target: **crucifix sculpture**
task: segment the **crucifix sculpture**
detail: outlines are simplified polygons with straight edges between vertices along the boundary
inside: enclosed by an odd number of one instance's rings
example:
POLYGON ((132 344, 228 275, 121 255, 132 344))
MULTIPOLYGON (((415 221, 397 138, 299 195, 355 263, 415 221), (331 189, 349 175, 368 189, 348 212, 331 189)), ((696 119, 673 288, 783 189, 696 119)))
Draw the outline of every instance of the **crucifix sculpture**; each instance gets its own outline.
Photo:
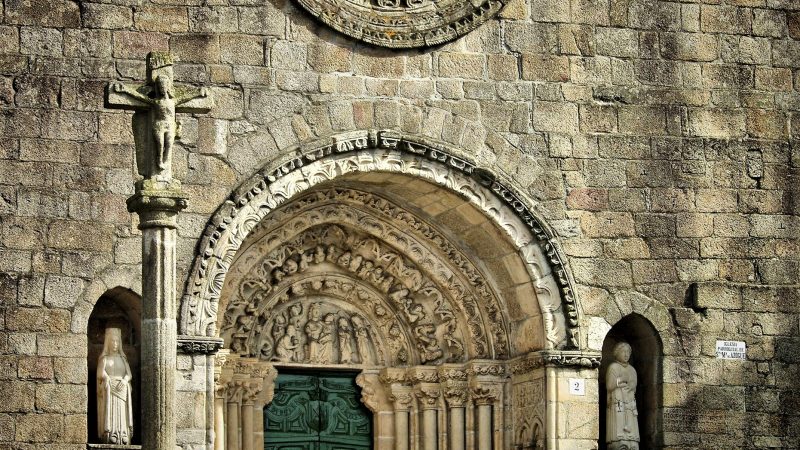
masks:
POLYGON ((186 205, 187 201, 178 180, 173 179, 172 160, 174 142, 179 136, 180 127, 176 119, 176 112, 195 113, 207 113, 213 106, 213 101, 206 89, 173 84, 173 57, 167 52, 152 52, 147 55, 147 79, 143 84, 109 83, 106 89, 105 102, 107 108, 134 110, 132 123, 136 150, 136 163, 138 172, 143 178, 135 183, 136 193, 127 200, 128 211, 139 214, 139 227, 142 231, 142 300, 143 304, 141 360, 142 394, 142 448, 150 450, 176 450, 175 393, 175 371, 177 355, 176 267, 175 258, 177 215, 186 205))
POLYGON ((175 117, 176 112, 191 113, 208 113, 213 106, 213 100, 206 89, 173 84, 173 57, 167 52, 151 52, 147 57, 147 81, 143 84, 133 85, 120 82, 113 82, 108 85, 106 96, 106 108, 134 110, 133 125, 137 156, 137 168, 140 175, 146 179, 154 179, 160 181, 168 181, 172 179, 171 161, 174 139, 179 138, 180 126, 175 117))

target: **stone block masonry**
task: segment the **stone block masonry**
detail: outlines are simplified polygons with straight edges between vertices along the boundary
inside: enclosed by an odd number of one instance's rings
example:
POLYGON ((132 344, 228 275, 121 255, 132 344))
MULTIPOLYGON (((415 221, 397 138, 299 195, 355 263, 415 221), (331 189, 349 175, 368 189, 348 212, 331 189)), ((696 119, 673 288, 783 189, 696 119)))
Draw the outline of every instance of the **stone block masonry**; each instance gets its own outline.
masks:
MULTIPOLYGON (((132 195, 136 173, 130 113, 104 109, 103 88, 110 80, 142 81, 148 51, 170 51, 178 55, 175 82, 209 87, 217 104, 208 116, 179 115, 183 131, 174 151, 173 171, 190 198, 176 230, 177 298, 181 298, 204 229, 215 211, 268 162, 287 159, 301 145, 354 130, 390 129, 427 137, 460 149, 480 166, 504 176, 512 187, 532 200, 554 230, 575 286, 585 336, 601 336, 622 318, 635 312, 652 322, 663 342, 663 448, 800 448, 800 419, 796 381, 800 375, 800 62, 800 10, 796 0, 715 2, 531 0, 512 4, 478 28, 447 44, 416 50, 389 50, 366 45, 323 26, 293 1, 130 1, 6 0, 0 22, 0 399, 0 448, 86 448, 88 433, 87 319, 95 302, 104 292, 119 286, 140 292, 141 235, 137 216, 126 212, 123 200, 132 195), (716 339, 746 342, 747 361, 719 360, 714 353, 716 339)), ((185 450, 203 448, 208 438, 203 406, 180 418, 179 443, 185 450)), ((596 351, 601 337, 582 344, 596 351)), ((191 380, 201 385, 199 368, 191 380)))

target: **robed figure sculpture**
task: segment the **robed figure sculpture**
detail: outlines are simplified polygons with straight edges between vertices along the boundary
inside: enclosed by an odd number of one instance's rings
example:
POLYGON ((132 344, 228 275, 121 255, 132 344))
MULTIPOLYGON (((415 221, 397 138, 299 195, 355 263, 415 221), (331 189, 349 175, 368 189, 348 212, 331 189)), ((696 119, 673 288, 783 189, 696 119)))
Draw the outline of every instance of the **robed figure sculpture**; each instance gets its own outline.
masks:
POLYGON ((129 364, 122 348, 121 332, 120 328, 106 328, 105 333, 104 350, 98 360, 97 375, 98 426, 101 442, 113 444, 130 444, 133 431, 131 380, 132 376, 129 364))
POLYGON ((615 361, 609 365, 605 378, 607 395, 606 434, 606 440, 609 450, 638 450, 640 438, 638 423, 638 414, 635 396, 637 384, 637 376, 636 371, 630 364, 631 346, 624 342, 617 343, 613 350, 615 361))

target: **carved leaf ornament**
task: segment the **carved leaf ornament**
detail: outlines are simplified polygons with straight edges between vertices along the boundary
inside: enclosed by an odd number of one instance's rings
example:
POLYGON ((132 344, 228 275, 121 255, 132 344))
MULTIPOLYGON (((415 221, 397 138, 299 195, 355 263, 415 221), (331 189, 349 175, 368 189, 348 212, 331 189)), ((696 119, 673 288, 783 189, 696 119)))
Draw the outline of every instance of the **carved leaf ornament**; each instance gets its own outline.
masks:
POLYGON ((473 30, 497 14, 505 6, 506 0, 486 0, 482 1, 452 0, 298 0, 299 4, 321 22, 350 37, 378 46, 392 48, 412 48, 434 46, 453 40, 473 30))

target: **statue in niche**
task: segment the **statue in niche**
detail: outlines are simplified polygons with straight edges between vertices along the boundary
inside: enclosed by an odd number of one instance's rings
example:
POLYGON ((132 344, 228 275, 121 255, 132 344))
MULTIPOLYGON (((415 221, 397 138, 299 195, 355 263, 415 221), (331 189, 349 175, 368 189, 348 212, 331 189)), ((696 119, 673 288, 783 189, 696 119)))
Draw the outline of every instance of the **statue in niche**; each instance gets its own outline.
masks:
POLYGON ((125 445, 130 444, 133 431, 133 424, 131 382, 132 375, 129 364, 122 348, 121 330, 117 328, 106 328, 105 333, 105 339, 102 353, 99 357, 97 371, 98 431, 102 443, 118 444, 125 445))
POLYGON ((607 370, 605 379, 607 392, 606 440, 609 450, 638 450, 640 438, 638 426, 638 413, 636 404, 635 393, 637 385, 637 376, 636 371, 629 363, 631 352, 631 346, 625 342, 620 342, 614 346, 613 353, 615 361, 610 364, 607 370))
POLYGON ((333 341, 336 328, 336 317, 333 313, 329 313, 324 316, 322 327, 322 331, 318 340, 319 346, 319 355, 318 353, 319 362, 326 363, 333 361, 333 341))
POLYGON ((339 347, 340 363, 345 364, 353 363, 352 352, 353 354, 351 341, 352 339, 351 326, 349 320, 342 316, 338 321, 338 335, 339 347))
POLYGON ((313 304, 309 307, 308 318, 304 330, 307 338, 306 351, 309 360, 314 363, 321 363, 326 362, 320 359, 322 347, 319 342, 323 331, 323 325, 321 321, 321 314, 319 304, 313 304))
POLYGON ((297 350, 300 345, 297 334, 297 328, 292 324, 287 325, 285 334, 277 342, 275 351, 277 358, 281 361, 286 362, 297 361, 297 350))
POLYGON ((354 314, 351 319, 355 336, 356 344, 361 364, 373 364, 372 356, 370 352, 369 336, 367 328, 362 317, 354 314))

